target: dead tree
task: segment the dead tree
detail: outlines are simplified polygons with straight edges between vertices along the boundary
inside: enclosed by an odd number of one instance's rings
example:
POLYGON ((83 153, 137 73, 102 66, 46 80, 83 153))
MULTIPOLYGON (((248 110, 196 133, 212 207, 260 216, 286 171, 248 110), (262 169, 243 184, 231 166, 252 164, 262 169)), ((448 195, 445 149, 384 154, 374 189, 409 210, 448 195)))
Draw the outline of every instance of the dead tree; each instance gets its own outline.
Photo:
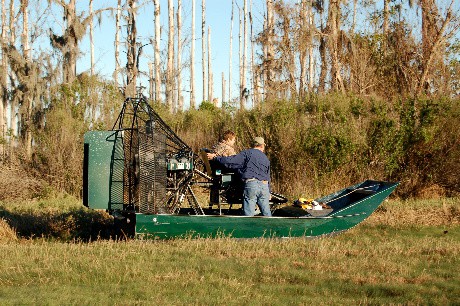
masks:
POLYGON ((302 100, 305 96, 306 78, 307 62, 307 58, 308 46, 312 44, 308 41, 309 35, 310 27, 305 25, 309 25, 308 18, 309 20, 309 10, 311 9, 307 3, 307 0, 301 0, 301 6, 299 11, 298 30, 299 34, 297 39, 300 48, 299 53, 300 73, 299 86, 299 95, 302 100))
POLYGON ((153 69, 154 64, 151 62, 148 63, 149 71, 149 97, 150 101, 154 101, 154 67, 153 69))
POLYGON ((212 63, 211 40, 211 30, 209 26, 208 28, 208 32, 207 41, 208 53, 207 51, 208 57, 208 100, 209 102, 213 101, 213 76, 212 67, 212 63))
MULTIPOLYGON (((62 66, 64 83, 71 83, 74 79, 76 75, 76 64, 79 53, 79 43, 83 38, 85 36, 87 27, 94 16, 108 9, 100 9, 85 17, 76 14, 76 0, 71 0, 67 3, 62 0, 49 0, 55 3, 62 7, 64 14, 64 19, 66 22, 66 26, 63 35, 56 35, 50 30, 50 38, 53 48, 58 49, 63 55, 63 62, 62 66)), ((127 3, 133 2, 132 0, 127 3)))
POLYGON ((173 0, 168 0, 168 48, 167 57, 166 80, 166 101, 168 109, 172 112, 174 111, 173 98, 173 90, 174 78, 173 74, 174 52, 174 9, 173 0))
MULTIPOLYGON (((6 135, 8 127, 6 117, 6 111, 8 104, 8 97, 7 93, 8 89, 7 81, 8 75, 8 70, 7 68, 8 64, 7 57, 2 47, 2 53, 0 77, 0 95, 1 99, 0 104, 0 139, 3 141, 0 141, 0 160, 3 156, 5 151, 6 135)), ((8 29, 8 25, 6 21, 6 11, 5 0, 1 0, 1 20, 2 24, 1 37, 2 42, 5 42, 8 29)))
POLYGON ((248 95, 244 94, 242 94, 248 92, 246 81, 247 81, 247 54, 248 42, 247 15, 248 15, 247 0, 244 0, 244 6, 243 11, 244 15, 243 20, 243 53, 242 74, 242 82, 241 84, 242 92, 241 96, 242 100, 242 105, 246 105, 248 95))
POLYGON ((341 74, 341 65, 339 57, 340 48, 339 43, 340 19, 341 18, 340 7, 340 0, 331 0, 329 4, 329 11, 327 25, 326 29, 328 36, 328 46, 329 52, 331 59, 331 88, 336 91, 341 91, 343 94, 345 91, 344 85, 341 74))
POLYGON ((205 20, 206 14, 206 10, 205 6, 206 4, 206 0, 202 0, 202 38, 201 36, 202 42, 202 66, 203 86, 203 96, 202 101, 205 101, 207 96, 206 89, 206 48, 205 31, 206 23, 205 25, 206 19, 205 20))
MULTIPOLYGON (((15 12, 14 1, 10 1, 9 12, 9 28, 10 32, 9 39, 9 43, 8 47, 10 46, 14 46, 16 41, 16 24, 17 16, 15 12)), ((15 94, 10 101, 10 107, 11 111, 10 116, 10 128, 12 132, 13 136, 17 136, 18 130, 18 123, 16 111, 18 103, 18 98, 15 94)), ((16 76, 13 68, 10 77, 10 84, 12 85, 16 80, 16 76)), ((4 51, 5 55, 10 56, 8 50, 4 51)), ((9 63, 9 58, 8 61, 9 63)))
POLYGON ((310 94, 313 91, 315 70, 314 67, 314 50, 313 46, 314 40, 314 34, 316 30, 314 24, 313 2, 313 0, 310 0, 308 19, 309 28, 308 47, 308 58, 309 56, 308 65, 309 63, 308 71, 309 79, 308 86, 308 90, 310 94))
POLYGON ((136 15, 137 11, 136 4, 136 0, 128 0, 128 9, 127 32, 127 53, 126 76, 126 80, 125 97, 136 97, 136 87, 138 72, 138 49, 136 39, 137 41, 136 15))
POLYGON ((118 87, 118 74, 120 70, 119 48, 120 43, 119 34, 121 30, 120 22, 121 14, 121 0, 118 0, 117 6, 116 17, 116 23, 115 27, 116 29, 114 45, 115 51, 115 69, 113 75, 114 82, 116 87, 118 87))
POLYGON ((222 104, 225 100, 226 96, 225 89, 226 91, 226 88, 224 72, 222 72, 222 82, 221 80, 222 84, 222 104))
POLYGON ((252 0, 250 0, 249 19, 250 28, 251 54, 251 85, 253 93, 252 98, 253 96, 253 106, 258 106, 259 104, 259 91, 257 79, 258 79, 258 72, 255 65, 255 60, 254 56, 255 50, 255 43, 253 31, 252 7, 252 0))
POLYGON ((177 5, 178 5, 177 10, 177 68, 176 66, 177 74, 177 87, 178 107, 177 107, 179 111, 183 111, 183 106, 182 83, 182 75, 181 71, 182 59, 181 55, 182 51, 182 43, 181 39, 182 23, 182 13, 181 15, 182 7, 181 0, 178 0, 177 5))
MULTIPOLYGON (((94 75, 94 49, 93 26, 93 18, 90 18, 90 62, 90 71, 91 75, 94 75)), ((93 0, 89 0, 89 15, 92 16, 93 16, 93 0)))
POLYGON ((155 69, 154 67, 155 73, 154 71, 155 77, 155 101, 161 102, 161 82, 160 69, 161 65, 160 58, 160 44, 161 40, 160 13, 160 0, 155 0, 154 3, 155 8, 154 12, 155 20, 155 32, 154 55, 154 61, 155 69))
POLYGON ((192 30, 191 37, 191 52, 190 57, 191 55, 190 64, 190 109, 195 109, 196 100, 195 87, 196 89, 195 76, 195 23, 195 9, 196 11, 195 5, 195 1, 197 0, 192 0, 192 19, 191 32, 192 30))
MULTIPOLYGON (((19 104, 19 116, 21 124, 20 129, 20 136, 25 149, 25 158, 30 161, 32 154, 32 136, 34 103, 38 108, 39 104, 39 98, 43 91, 44 87, 44 78, 40 76, 39 62, 32 59, 29 39, 28 0, 21 0, 19 14, 14 11, 14 6, 10 6, 10 22, 9 27, 11 31, 9 39, 3 39, 6 35, 2 37, 1 44, 3 57, 7 55, 9 67, 14 78, 10 78, 10 89, 12 98, 11 102, 12 116, 16 116, 14 110, 19 104), (16 20, 16 16, 22 16, 21 50, 16 49, 15 44, 16 40, 15 29, 17 27, 16 20)), ((12 127, 16 128, 15 118, 12 118, 12 127)))
POLYGON ((228 78, 229 86, 228 97, 228 101, 231 102, 232 79, 232 49, 233 33, 233 29, 234 9, 234 0, 232 0, 231 20, 230 31, 229 53, 229 80, 228 78))
POLYGON ((264 61, 263 65, 264 71, 264 84, 265 100, 272 100, 274 97, 274 81, 275 83, 274 74, 274 63, 275 59, 274 48, 274 39, 275 31, 273 6, 274 4, 274 0, 266 0, 267 11, 265 23, 266 27, 265 26, 266 39, 265 37, 264 61))
POLYGON ((25 62, 26 67, 23 76, 29 78, 29 80, 22 82, 24 86, 22 91, 23 97, 22 101, 21 122, 21 132, 23 133, 24 143, 26 152, 26 156, 30 161, 32 154, 32 112, 34 96, 33 94, 34 88, 34 78, 36 78, 37 68, 32 62, 30 49, 29 38, 28 8, 28 0, 21 0, 21 11, 23 18, 23 29, 21 37, 22 48, 23 48, 22 52, 25 62), (29 67, 33 69, 28 70, 29 67))
POLYGON ((429 79, 436 62, 439 66, 443 65, 442 53, 440 50, 447 40, 457 33, 460 26, 458 23, 451 25, 451 22, 454 17, 452 9, 455 0, 452 0, 448 8, 444 17, 440 16, 438 9, 434 0, 421 0, 420 2, 422 10, 422 57, 421 74, 416 93, 418 95, 423 92, 428 93, 430 92, 430 81, 429 79))
POLYGON ((243 26, 242 21, 243 19, 242 14, 242 10, 240 7, 239 12, 239 63, 239 93, 240 109, 243 110, 245 109, 245 105, 242 97, 243 87, 242 88, 243 82, 243 26))

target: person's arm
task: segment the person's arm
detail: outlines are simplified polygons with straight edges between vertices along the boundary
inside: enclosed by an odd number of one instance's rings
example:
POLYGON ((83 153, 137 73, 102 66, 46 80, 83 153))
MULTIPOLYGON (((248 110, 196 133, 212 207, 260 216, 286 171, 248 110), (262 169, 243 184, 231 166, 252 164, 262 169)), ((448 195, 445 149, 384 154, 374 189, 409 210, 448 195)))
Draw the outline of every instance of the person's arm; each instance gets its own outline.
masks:
POLYGON ((213 159, 215 160, 226 167, 232 169, 237 169, 243 167, 245 162, 245 156, 246 158, 244 151, 236 155, 228 156, 227 157, 217 156, 216 155, 211 153, 210 155, 208 152, 208 157, 209 159, 213 159))

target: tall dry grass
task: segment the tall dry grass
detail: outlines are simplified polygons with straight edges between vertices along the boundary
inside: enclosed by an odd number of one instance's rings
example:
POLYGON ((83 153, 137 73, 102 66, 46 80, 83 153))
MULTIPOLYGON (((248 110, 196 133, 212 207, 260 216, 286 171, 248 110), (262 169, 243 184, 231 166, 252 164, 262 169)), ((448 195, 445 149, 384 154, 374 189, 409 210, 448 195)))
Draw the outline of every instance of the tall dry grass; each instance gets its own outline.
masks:
POLYGON ((460 303, 458 295, 460 284, 456 267, 460 266, 460 207, 458 198, 401 201, 389 200, 364 222, 346 233, 333 237, 317 239, 235 239, 223 237, 216 239, 179 239, 163 241, 134 240, 124 241, 106 239, 98 234, 97 228, 104 226, 105 220, 87 209, 77 209, 81 204, 78 199, 68 197, 52 200, 2 203, 0 210, 0 304, 120 304, 124 305, 177 304, 207 304, 224 305, 261 304, 268 305, 303 304, 333 305, 352 304, 418 304, 451 305, 460 303), (25 235, 23 230, 32 228, 29 224, 45 226, 39 234, 25 235), (95 235, 83 242, 82 235, 92 231, 95 235), (60 233, 54 229, 62 225, 60 233), (68 236, 69 228, 75 232, 68 236), (66 226, 62 220, 70 221, 66 226))
POLYGON ((8 242, 17 241, 18 239, 16 232, 3 218, 0 218, 0 243, 6 243, 8 242))
POLYGON ((201 304, 232 305, 261 304, 268 305, 305 304, 333 305, 340 304, 426 304, 445 305, 458 303, 460 283, 454 268, 460 264, 458 256, 460 250, 458 230, 444 235, 431 227, 423 228, 423 235, 408 228, 402 229, 366 225, 334 238, 310 240, 302 239, 273 239, 241 240, 225 238, 160 241, 137 241, 121 242, 99 241, 91 243, 64 243, 41 240, 28 240, 18 244, 0 244, 0 303, 33 304, 37 303, 76 304, 201 304))

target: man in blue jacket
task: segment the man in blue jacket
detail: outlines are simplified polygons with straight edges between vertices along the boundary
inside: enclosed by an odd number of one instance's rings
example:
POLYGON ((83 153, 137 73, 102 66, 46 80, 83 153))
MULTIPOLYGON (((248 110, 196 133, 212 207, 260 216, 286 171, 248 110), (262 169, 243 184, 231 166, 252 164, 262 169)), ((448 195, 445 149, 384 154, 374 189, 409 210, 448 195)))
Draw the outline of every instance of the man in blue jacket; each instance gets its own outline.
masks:
POLYGON ((264 216, 271 216, 269 205, 270 194, 270 190, 269 186, 270 182, 270 162, 264 153, 265 147, 265 143, 263 137, 255 137, 253 148, 242 151, 238 154, 226 157, 218 156, 212 152, 207 154, 208 159, 213 159, 228 168, 237 170, 244 183, 243 202, 243 211, 246 216, 254 216, 256 203, 259 206, 260 210, 264 216))

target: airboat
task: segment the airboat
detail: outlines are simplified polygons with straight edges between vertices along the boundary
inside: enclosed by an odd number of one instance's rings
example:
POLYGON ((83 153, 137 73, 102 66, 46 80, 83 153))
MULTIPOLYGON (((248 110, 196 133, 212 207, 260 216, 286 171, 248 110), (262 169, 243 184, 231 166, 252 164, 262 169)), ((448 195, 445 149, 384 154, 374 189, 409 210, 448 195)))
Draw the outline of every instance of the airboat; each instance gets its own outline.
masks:
POLYGON ((368 180, 314 200, 322 205, 321 209, 289 206, 289 200, 281 194, 272 191, 270 203, 273 217, 242 216, 242 184, 237 173, 231 173, 207 160, 205 148, 196 154, 160 117, 143 97, 126 99, 111 131, 88 131, 84 136, 83 195, 83 204, 92 209, 106 210, 112 216, 121 236, 160 239, 183 237, 225 237, 243 238, 274 237, 311 237, 336 234, 356 226, 368 217, 394 190, 399 183, 368 180))

